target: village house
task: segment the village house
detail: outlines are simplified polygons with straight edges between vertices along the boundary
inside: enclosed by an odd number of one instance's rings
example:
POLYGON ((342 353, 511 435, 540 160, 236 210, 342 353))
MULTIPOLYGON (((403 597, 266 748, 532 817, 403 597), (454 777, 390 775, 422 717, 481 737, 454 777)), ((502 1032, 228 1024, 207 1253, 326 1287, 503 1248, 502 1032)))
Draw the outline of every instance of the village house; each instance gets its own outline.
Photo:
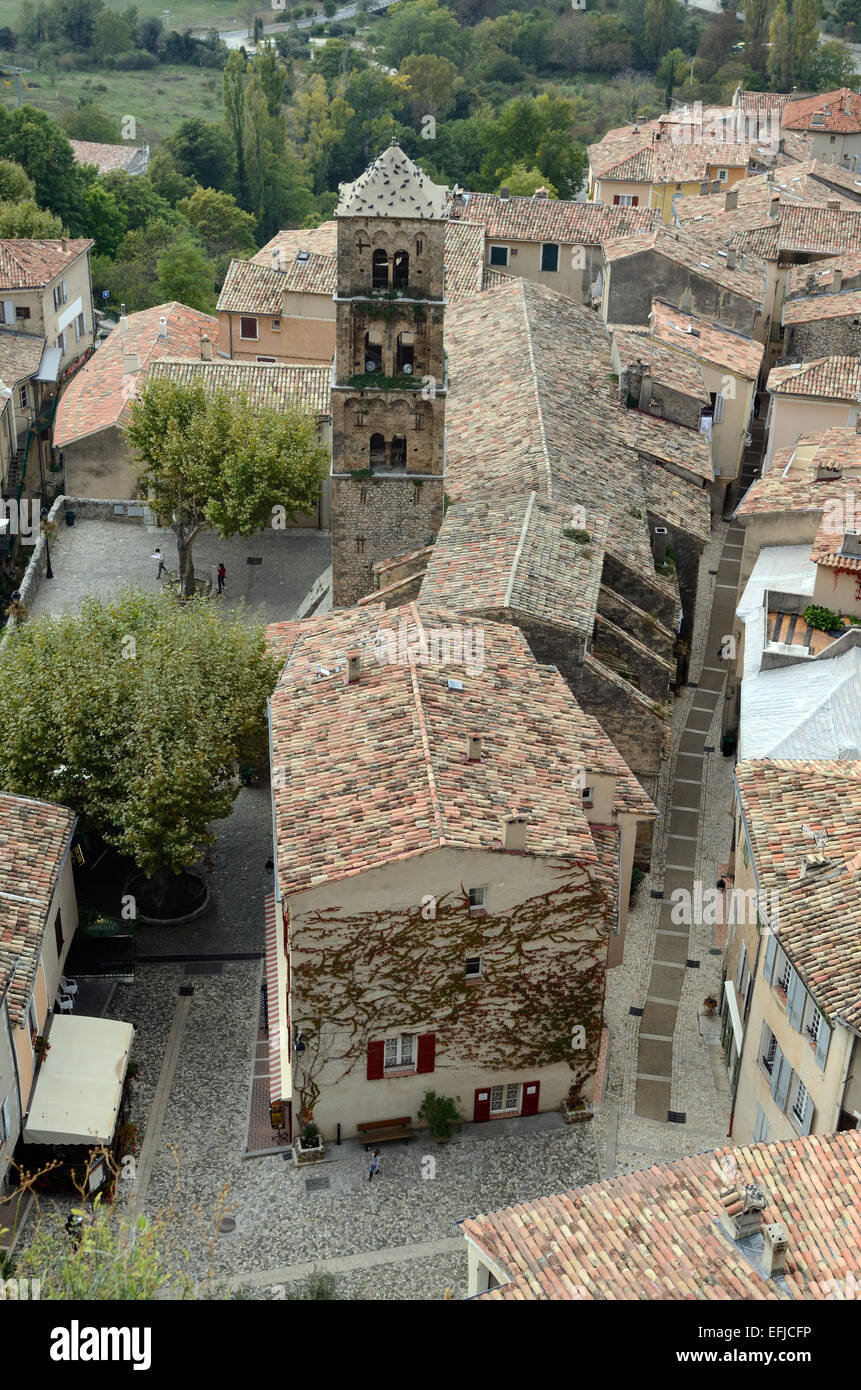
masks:
POLYGON ((725 1049, 734 1089, 732 1134, 741 1144, 853 1129, 861 1122, 861 951, 859 944, 861 761, 788 758, 748 760, 736 766, 735 901, 746 904, 730 927, 723 1008, 725 1049))
POLYGON ((152 362, 160 358, 180 356, 201 359, 210 348, 218 328, 216 319, 173 301, 120 318, 118 326, 63 391, 56 413, 53 435, 54 448, 60 452, 64 475, 64 490, 68 496, 102 498, 130 498, 135 496, 140 471, 129 455, 123 429, 129 419, 131 401, 141 390, 152 362))
POLYGON ((325 1137, 353 1137, 359 1124, 397 1119, 414 1125, 426 1089, 455 1098, 463 1114, 477 1122, 556 1109, 578 1072, 589 1095, 601 1030, 608 942, 620 929, 620 904, 628 895, 637 826, 656 811, 597 722, 582 711, 558 671, 537 663, 516 627, 417 606, 388 609, 366 605, 268 629, 270 647, 285 661, 270 707, 276 901, 266 942, 272 1099, 290 1104, 294 1128, 312 1117, 325 1137))
POLYGON ((828 273, 827 293, 821 290, 822 282, 812 275, 817 292, 786 300, 783 307, 782 320, 784 358, 793 362, 809 360, 826 355, 857 355, 861 347, 861 288, 843 288, 841 270, 833 267, 828 273))
POLYGON ((692 124, 682 125, 670 116, 642 124, 611 130, 597 143, 587 147, 589 162, 588 199, 608 205, 656 210, 664 223, 671 223, 674 201, 691 193, 721 192, 745 179, 752 165, 760 158, 754 145, 741 139, 709 140, 692 124))
POLYGON ((119 170, 130 175, 146 174, 149 158, 149 146, 122 145, 78 140, 70 140, 76 163, 85 166, 95 166, 100 175, 119 170))
POLYGON ((831 429, 855 428, 858 420, 861 388, 861 363, 856 356, 839 355, 821 357, 803 362, 776 366, 769 372, 766 387, 770 397, 767 420, 768 444, 763 463, 763 474, 768 473, 778 452, 797 443, 799 438, 831 429))
POLYGON ((459 1221, 468 1254, 468 1297, 486 1301, 561 1300, 801 1302, 857 1298, 859 1264, 856 1214, 861 1200, 861 1144, 856 1133, 837 1133, 713 1150, 459 1221))
POLYGON ((650 233, 617 239, 604 244, 604 275, 600 314, 605 324, 648 325, 654 296, 686 313, 712 320, 744 336, 765 342, 768 334, 767 271, 764 260, 752 253, 731 254, 706 248, 701 240, 684 231, 663 226, 650 233))
POLYGON ((784 105, 780 118, 781 131, 803 137, 812 157, 829 164, 837 164, 855 170, 858 166, 858 157, 861 152, 861 96, 848 88, 841 88, 830 92, 792 99, 784 105))
POLYGON ((56 376, 53 360, 46 361, 46 346, 42 338, 12 329, 0 328, 0 470, 0 491, 5 499, 16 499, 20 496, 49 498, 57 469, 51 447, 50 425, 56 394, 56 376))

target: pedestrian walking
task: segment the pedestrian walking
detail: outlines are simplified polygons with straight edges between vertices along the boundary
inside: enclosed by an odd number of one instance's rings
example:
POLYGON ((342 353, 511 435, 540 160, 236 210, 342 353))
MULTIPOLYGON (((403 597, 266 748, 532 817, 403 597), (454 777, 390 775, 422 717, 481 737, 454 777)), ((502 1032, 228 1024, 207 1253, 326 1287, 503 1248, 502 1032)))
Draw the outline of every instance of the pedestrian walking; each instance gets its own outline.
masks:
POLYGON ((381 1152, 379 1148, 376 1148, 372 1156, 370 1162, 369 1181, 380 1172, 381 1152))
POLYGON ((157 562, 157 573, 156 577, 158 582, 165 570, 164 556, 159 547, 157 547, 151 558, 157 562))
POLYGON ((226 569, 223 562, 218 564, 217 573, 217 583, 218 593, 220 596, 223 592, 226 576, 226 569))

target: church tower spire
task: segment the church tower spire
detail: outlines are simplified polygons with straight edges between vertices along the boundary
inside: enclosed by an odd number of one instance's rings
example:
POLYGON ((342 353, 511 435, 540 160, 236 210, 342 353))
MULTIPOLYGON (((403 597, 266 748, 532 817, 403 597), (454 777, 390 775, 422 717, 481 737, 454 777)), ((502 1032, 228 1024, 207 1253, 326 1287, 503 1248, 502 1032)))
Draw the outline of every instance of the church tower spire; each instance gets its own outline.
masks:
POLYGON ((334 606, 346 606, 373 590, 373 562, 431 544, 442 522, 444 493, 444 427, 446 384, 443 339, 444 317, 444 259, 446 188, 433 183, 392 139, 391 144, 355 182, 341 186, 337 216, 336 350, 332 386, 332 458, 331 491, 334 606))

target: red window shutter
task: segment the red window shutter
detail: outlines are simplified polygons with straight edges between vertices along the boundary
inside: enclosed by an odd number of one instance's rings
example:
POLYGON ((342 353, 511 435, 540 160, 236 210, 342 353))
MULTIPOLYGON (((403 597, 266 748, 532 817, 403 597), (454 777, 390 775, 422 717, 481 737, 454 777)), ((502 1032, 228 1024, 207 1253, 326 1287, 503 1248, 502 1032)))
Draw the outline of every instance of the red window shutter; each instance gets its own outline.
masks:
POLYGON ((619 205, 620 201, 620 195, 613 195, 613 205, 619 205))
POLYGON ((522 1101, 521 1116, 531 1115, 538 1112, 539 1102, 540 1082, 537 1081, 523 1084, 522 1093, 522 1101))
POLYGON ((435 1033, 427 1033, 418 1037, 417 1050, 417 1073, 433 1072, 435 1067, 435 1033))
POLYGON ((490 1105, 491 1093, 490 1086, 482 1089, 476 1089, 475 1093, 474 1108, 474 1122, 488 1121, 490 1117, 490 1105))
POLYGON ((367 1079, 382 1079, 384 1074, 385 1042, 381 1040, 368 1042, 367 1063, 367 1079))
POLYGON ((635 207, 638 206, 638 195, 634 195, 632 198, 631 206, 635 207))

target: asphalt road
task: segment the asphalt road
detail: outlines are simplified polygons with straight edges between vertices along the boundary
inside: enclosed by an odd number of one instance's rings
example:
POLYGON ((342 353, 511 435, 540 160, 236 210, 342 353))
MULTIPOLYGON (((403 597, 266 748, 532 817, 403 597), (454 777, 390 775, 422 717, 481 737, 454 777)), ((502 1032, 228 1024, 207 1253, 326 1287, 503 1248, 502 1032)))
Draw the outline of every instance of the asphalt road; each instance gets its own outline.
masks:
MULTIPOLYGON (((358 3, 351 3, 339 9, 331 18, 324 21, 322 16, 304 17, 296 22, 299 29, 307 29, 318 23, 346 20, 355 17, 359 12, 358 3)), ((228 31, 222 31, 219 36, 229 48, 236 49, 243 45, 250 45, 247 28, 228 31)), ((289 26, 282 23, 275 23, 271 25, 264 25, 264 35, 267 36, 285 32, 289 26)), ((371 11, 385 10, 397 0, 372 0, 371 11)), ((272 5, 274 11, 285 6, 272 5)))

